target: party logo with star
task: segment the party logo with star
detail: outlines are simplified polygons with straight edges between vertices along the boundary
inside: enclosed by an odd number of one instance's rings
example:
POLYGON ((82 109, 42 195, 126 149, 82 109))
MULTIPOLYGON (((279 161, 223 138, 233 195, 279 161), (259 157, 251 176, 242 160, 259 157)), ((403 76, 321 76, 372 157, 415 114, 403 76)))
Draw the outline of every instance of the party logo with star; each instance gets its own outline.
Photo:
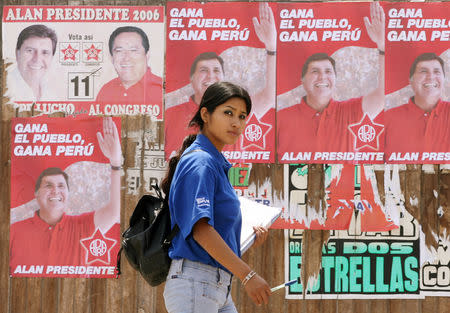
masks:
POLYGON ((349 131, 354 135, 354 145, 355 151, 365 147, 370 148, 377 151, 379 150, 379 137, 384 130, 384 125, 375 123, 371 120, 366 113, 359 123, 351 124, 348 127, 349 131))
POLYGON ((59 55, 59 59, 61 64, 75 64, 79 63, 80 59, 80 44, 76 42, 64 42, 60 43, 59 55))
POLYGON ((241 140, 241 150, 253 146, 262 149, 266 149, 266 136, 272 127, 270 124, 263 123, 257 118, 255 114, 252 114, 248 120, 241 140))
POLYGON ((88 64, 91 63, 97 64, 101 62, 103 62, 103 44, 100 42, 83 42, 83 46, 82 51, 83 49, 82 58, 83 62, 88 64))
POLYGON ((101 262, 105 264, 110 264, 111 258, 110 252, 113 247, 117 244, 117 240, 112 239, 107 237, 103 235, 101 231, 97 228, 91 237, 85 238, 80 240, 81 245, 84 249, 86 254, 85 261, 86 259, 86 264, 90 264, 94 262, 101 262))

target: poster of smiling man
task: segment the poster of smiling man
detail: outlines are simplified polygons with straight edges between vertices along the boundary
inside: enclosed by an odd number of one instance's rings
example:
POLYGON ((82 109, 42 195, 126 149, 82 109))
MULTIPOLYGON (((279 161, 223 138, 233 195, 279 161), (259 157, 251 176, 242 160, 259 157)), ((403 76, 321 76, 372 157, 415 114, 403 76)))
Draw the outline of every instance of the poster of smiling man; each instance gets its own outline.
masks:
POLYGON ((117 252, 120 247, 120 187, 122 156, 120 141, 120 120, 116 118, 59 118, 38 117, 34 118, 16 118, 12 120, 11 175, 10 276, 68 277, 115 277, 115 268, 117 252))
POLYGON ((166 86, 165 115, 165 153, 167 158, 180 147, 183 139, 188 133, 197 133, 197 129, 189 128, 188 124, 197 110, 204 92, 209 85, 219 81, 229 81, 245 87, 251 96, 252 110, 247 117, 246 128, 237 143, 224 149, 224 155, 231 162, 239 162, 266 163, 275 161, 275 78, 276 72, 276 29, 274 16, 275 4, 259 3, 218 3, 168 2, 167 7, 168 19, 167 23, 166 86))
POLYGON ((352 3, 279 3, 277 14, 278 44, 277 83, 277 151, 278 161, 284 163, 383 163, 383 127, 381 113, 384 107, 385 13, 379 2, 365 3, 352 3))
POLYGON ((449 43, 450 37, 448 13, 449 3, 388 3, 386 7, 387 17, 387 40, 386 65, 389 71, 386 82, 386 110, 385 114, 386 134, 385 138, 386 162, 391 163, 432 163, 439 164, 450 163, 450 54, 449 43))
POLYGON ((33 111, 48 114, 59 112, 74 115, 82 114, 97 115, 149 115, 155 119, 162 119, 162 85, 164 50, 164 8, 156 6, 137 7, 115 6, 4 6, 3 11, 3 58, 7 68, 5 96, 9 98, 9 103, 21 111, 33 111))

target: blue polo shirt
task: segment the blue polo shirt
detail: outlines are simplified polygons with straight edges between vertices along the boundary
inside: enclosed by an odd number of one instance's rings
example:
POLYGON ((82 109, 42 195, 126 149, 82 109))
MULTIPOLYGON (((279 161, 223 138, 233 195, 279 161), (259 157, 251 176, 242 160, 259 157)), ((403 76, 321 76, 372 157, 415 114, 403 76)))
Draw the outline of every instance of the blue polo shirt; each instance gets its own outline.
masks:
POLYGON ((231 165, 205 135, 199 134, 194 142, 184 153, 177 166, 171 185, 169 200, 172 228, 175 224, 179 225, 180 231, 173 240, 168 255, 173 259, 185 258, 193 261, 197 261, 227 270, 207 253, 193 238, 192 231, 195 224, 200 218, 207 218, 210 225, 217 231, 234 253, 240 257, 240 236, 242 219, 239 200, 228 179, 227 173, 231 165), (202 150, 187 154, 190 150, 202 150))

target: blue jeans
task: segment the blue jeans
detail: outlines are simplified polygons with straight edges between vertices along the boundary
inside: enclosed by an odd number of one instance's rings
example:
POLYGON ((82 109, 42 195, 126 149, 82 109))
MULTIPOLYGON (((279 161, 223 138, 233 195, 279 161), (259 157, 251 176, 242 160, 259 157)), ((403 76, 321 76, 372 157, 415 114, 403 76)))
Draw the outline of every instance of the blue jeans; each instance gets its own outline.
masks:
POLYGON ((165 305, 169 313, 238 313, 231 297, 231 283, 232 277, 230 273, 218 268, 198 262, 194 262, 186 259, 172 260, 171 266, 168 274, 164 292, 165 305))

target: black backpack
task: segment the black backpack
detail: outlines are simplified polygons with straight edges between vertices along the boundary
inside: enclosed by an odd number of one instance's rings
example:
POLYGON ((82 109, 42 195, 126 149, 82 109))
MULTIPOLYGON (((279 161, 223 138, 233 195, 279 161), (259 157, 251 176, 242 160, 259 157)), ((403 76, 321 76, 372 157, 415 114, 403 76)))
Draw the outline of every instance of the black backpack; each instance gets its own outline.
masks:
POLYGON ((121 251, 123 250, 131 266, 140 273, 145 280, 152 286, 157 286, 165 281, 170 267, 171 261, 168 255, 168 250, 172 240, 179 231, 178 224, 171 230, 171 225, 170 214, 167 199, 163 198, 158 185, 150 186, 156 191, 157 197, 150 195, 145 195, 141 197, 129 221, 129 227, 122 235, 122 242, 117 259, 117 275, 120 275, 120 259, 121 251))

